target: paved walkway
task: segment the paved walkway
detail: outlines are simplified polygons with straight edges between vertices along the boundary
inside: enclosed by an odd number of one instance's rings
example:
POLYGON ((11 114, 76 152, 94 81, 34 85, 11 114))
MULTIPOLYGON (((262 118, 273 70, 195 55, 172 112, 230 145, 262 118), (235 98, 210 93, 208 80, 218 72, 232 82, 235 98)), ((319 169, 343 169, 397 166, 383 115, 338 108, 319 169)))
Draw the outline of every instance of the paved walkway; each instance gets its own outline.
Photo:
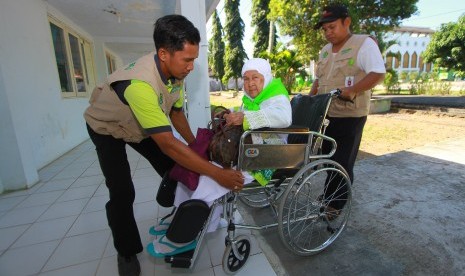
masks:
MULTIPOLYGON (((422 275, 464 275, 465 269, 465 138, 446 141, 409 150, 363 160, 356 163, 353 211, 346 230, 328 249, 317 255, 309 257, 298 257, 288 252, 282 244, 275 229, 260 231, 246 232, 252 239, 252 254, 245 267, 238 275, 422 275)), ((105 218, 104 206, 108 196, 92 144, 88 140, 40 171, 41 182, 29 190, 0 195, 0 275, 116 275, 116 260, 111 237, 105 218)), ((135 214, 144 243, 149 243, 152 239, 147 232, 156 219, 163 216, 168 210, 157 206, 154 202, 155 191, 160 180, 148 163, 135 152, 130 149, 128 154, 136 188, 135 214)), ((208 236, 194 270, 171 269, 163 260, 156 260, 144 252, 139 255, 144 275, 224 275, 220 264, 223 255, 225 230, 221 229, 208 236)))
MULTIPOLYGON (((104 210, 105 204, 108 200, 108 191, 105 186, 93 144, 88 140, 50 164, 39 172, 41 181, 30 189, 0 195, 0 276, 45 275, 88 276, 92 275, 113 276, 117 275, 116 253, 104 210)), ((136 191, 134 210, 143 244, 147 244, 154 239, 147 232, 154 222, 168 213, 170 209, 160 207, 155 202, 155 196, 160 178, 148 162, 132 149, 128 147, 128 157, 132 172, 136 191)), ((193 270, 173 269, 161 259, 152 258, 145 250, 139 254, 142 270, 142 276, 185 275, 213 276, 224 275, 221 264, 225 247, 224 240, 227 231, 223 228, 206 236, 193 270)), ((251 239, 251 255, 244 268, 237 275, 275 275, 271 265, 258 245, 256 240, 250 231, 240 230, 238 234, 247 234, 251 239)))
POLYGON ((259 237, 261 246, 273 265, 278 275, 454 275, 463 275, 465 271, 465 189, 465 137, 457 140, 452 140, 364 160, 357 162, 355 168, 354 199, 351 217, 345 232, 326 250, 320 254, 308 257, 297 257, 288 252, 282 245, 278 235, 275 231, 263 231, 259 237))

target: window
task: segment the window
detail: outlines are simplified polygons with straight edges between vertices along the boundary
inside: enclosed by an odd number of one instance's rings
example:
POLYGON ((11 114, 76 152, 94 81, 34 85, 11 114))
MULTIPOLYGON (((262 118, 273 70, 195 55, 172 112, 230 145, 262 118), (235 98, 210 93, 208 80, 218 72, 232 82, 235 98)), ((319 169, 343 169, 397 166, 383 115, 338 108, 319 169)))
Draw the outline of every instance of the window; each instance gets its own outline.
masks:
POLYGON ((409 54, 406 52, 403 56, 403 66, 401 67, 405 68, 409 68, 409 54))
POLYGON ((417 68, 417 55, 415 51, 412 55, 411 59, 411 63, 410 68, 417 68))
POLYGON ((56 61, 62 96, 67 97, 87 96, 87 92, 95 86, 95 75, 92 56, 92 49, 91 44, 72 31, 53 19, 49 19, 50 26, 56 61))
POLYGON ((401 59, 397 58, 401 56, 400 52, 397 52, 396 58, 395 56, 394 59, 394 68, 399 68, 400 66, 400 60, 401 59))
POLYGON ((422 57, 420 55, 419 60, 419 70, 420 72, 424 71, 424 62, 422 57))
POLYGON ((107 52, 106 51, 106 56, 107 68, 108 74, 109 74, 113 73, 116 69, 116 62, 114 56, 107 52))
POLYGON ((387 69, 392 69, 393 65, 394 57, 390 56, 387 56, 386 59, 386 65, 387 69))
POLYGON ((426 63, 426 70, 424 71, 428 72, 431 72, 432 68, 432 63, 426 63))

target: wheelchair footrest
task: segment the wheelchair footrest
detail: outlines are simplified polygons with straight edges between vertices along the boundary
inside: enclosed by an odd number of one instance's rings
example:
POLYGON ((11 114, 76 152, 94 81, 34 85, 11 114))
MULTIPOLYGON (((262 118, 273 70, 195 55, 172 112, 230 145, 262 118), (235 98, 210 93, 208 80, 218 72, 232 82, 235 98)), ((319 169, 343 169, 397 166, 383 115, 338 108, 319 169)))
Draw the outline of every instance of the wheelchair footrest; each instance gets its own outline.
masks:
POLYGON ((195 250, 194 248, 193 250, 187 251, 176 255, 170 256, 166 256, 165 258, 165 262, 171 264, 171 267, 182 268, 190 268, 192 262, 192 258, 194 254, 195 250))

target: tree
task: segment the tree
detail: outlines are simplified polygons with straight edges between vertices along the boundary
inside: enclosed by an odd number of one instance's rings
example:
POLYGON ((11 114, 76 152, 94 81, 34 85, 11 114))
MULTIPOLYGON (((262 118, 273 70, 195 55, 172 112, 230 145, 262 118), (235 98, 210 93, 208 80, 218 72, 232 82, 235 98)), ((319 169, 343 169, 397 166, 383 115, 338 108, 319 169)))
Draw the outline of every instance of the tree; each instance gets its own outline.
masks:
POLYGON ((209 54, 208 61, 209 65, 212 70, 214 76, 219 79, 222 87, 222 79, 225 74, 224 65, 224 58, 225 46, 224 42, 222 38, 223 27, 222 26, 216 10, 215 10, 213 14, 212 25, 213 28, 212 32, 212 36, 209 42, 209 54))
POLYGON ((222 80, 227 83, 230 78, 234 78, 236 85, 236 91, 238 91, 238 80, 241 76, 241 72, 244 61, 247 57, 247 55, 242 44, 242 40, 244 35, 244 23, 240 16, 239 9, 240 0, 225 0, 224 8, 226 16, 225 33, 226 40, 225 63, 225 74, 222 80))
POLYGON ((419 0, 357 0, 335 1, 322 0, 320 1, 298 0, 291 1, 283 0, 270 0, 270 19, 276 20, 280 28, 281 34, 288 35, 294 38, 292 43, 296 46, 299 56, 305 60, 316 60, 320 50, 326 42, 322 34, 319 30, 314 30, 314 27, 318 22, 322 8, 329 3, 338 2, 345 4, 348 8, 352 19, 352 33, 360 33, 375 34, 387 31, 400 24, 402 20, 409 17, 417 11, 416 4, 419 0))
POLYGON ((453 22, 441 25, 440 30, 434 33, 429 44, 428 45, 426 50, 423 54, 424 60, 427 62, 434 62, 437 66, 446 68, 448 70, 454 70, 457 76, 464 77, 465 75, 465 14, 459 18, 457 23, 453 22))
POLYGON ((281 79, 288 92, 291 93, 295 79, 296 74, 298 73, 302 76, 306 76, 306 72, 303 69, 303 64, 296 58, 297 52, 292 50, 285 49, 281 49, 279 52, 273 53, 262 52, 262 57, 269 60, 273 70, 275 76, 281 79))
MULTIPOLYGON (((252 38, 255 43, 253 52, 253 56, 257 57, 263 52, 267 50, 269 44, 270 26, 270 22, 267 18, 269 11, 269 4, 270 0, 253 0, 252 3, 251 15, 252 17, 251 25, 255 27, 254 33, 252 38)), ((272 45, 276 45, 276 34, 274 40, 272 45)))

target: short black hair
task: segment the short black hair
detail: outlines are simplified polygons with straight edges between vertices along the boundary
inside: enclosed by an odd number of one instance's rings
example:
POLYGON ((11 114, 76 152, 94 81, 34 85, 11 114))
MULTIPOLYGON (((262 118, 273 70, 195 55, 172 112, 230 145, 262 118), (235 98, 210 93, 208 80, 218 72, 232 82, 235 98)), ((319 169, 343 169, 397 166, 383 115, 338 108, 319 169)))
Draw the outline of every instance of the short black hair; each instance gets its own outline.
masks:
POLYGON ((185 17, 181 15, 174 14, 172 15, 168 15, 160 18, 155 22, 154 27, 153 37, 156 49, 165 48, 168 52, 172 53, 176 51, 180 51, 184 49, 184 44, 187 42, 194 45, 198 45, 200 42, 200 35, 198 29, 185 17))

